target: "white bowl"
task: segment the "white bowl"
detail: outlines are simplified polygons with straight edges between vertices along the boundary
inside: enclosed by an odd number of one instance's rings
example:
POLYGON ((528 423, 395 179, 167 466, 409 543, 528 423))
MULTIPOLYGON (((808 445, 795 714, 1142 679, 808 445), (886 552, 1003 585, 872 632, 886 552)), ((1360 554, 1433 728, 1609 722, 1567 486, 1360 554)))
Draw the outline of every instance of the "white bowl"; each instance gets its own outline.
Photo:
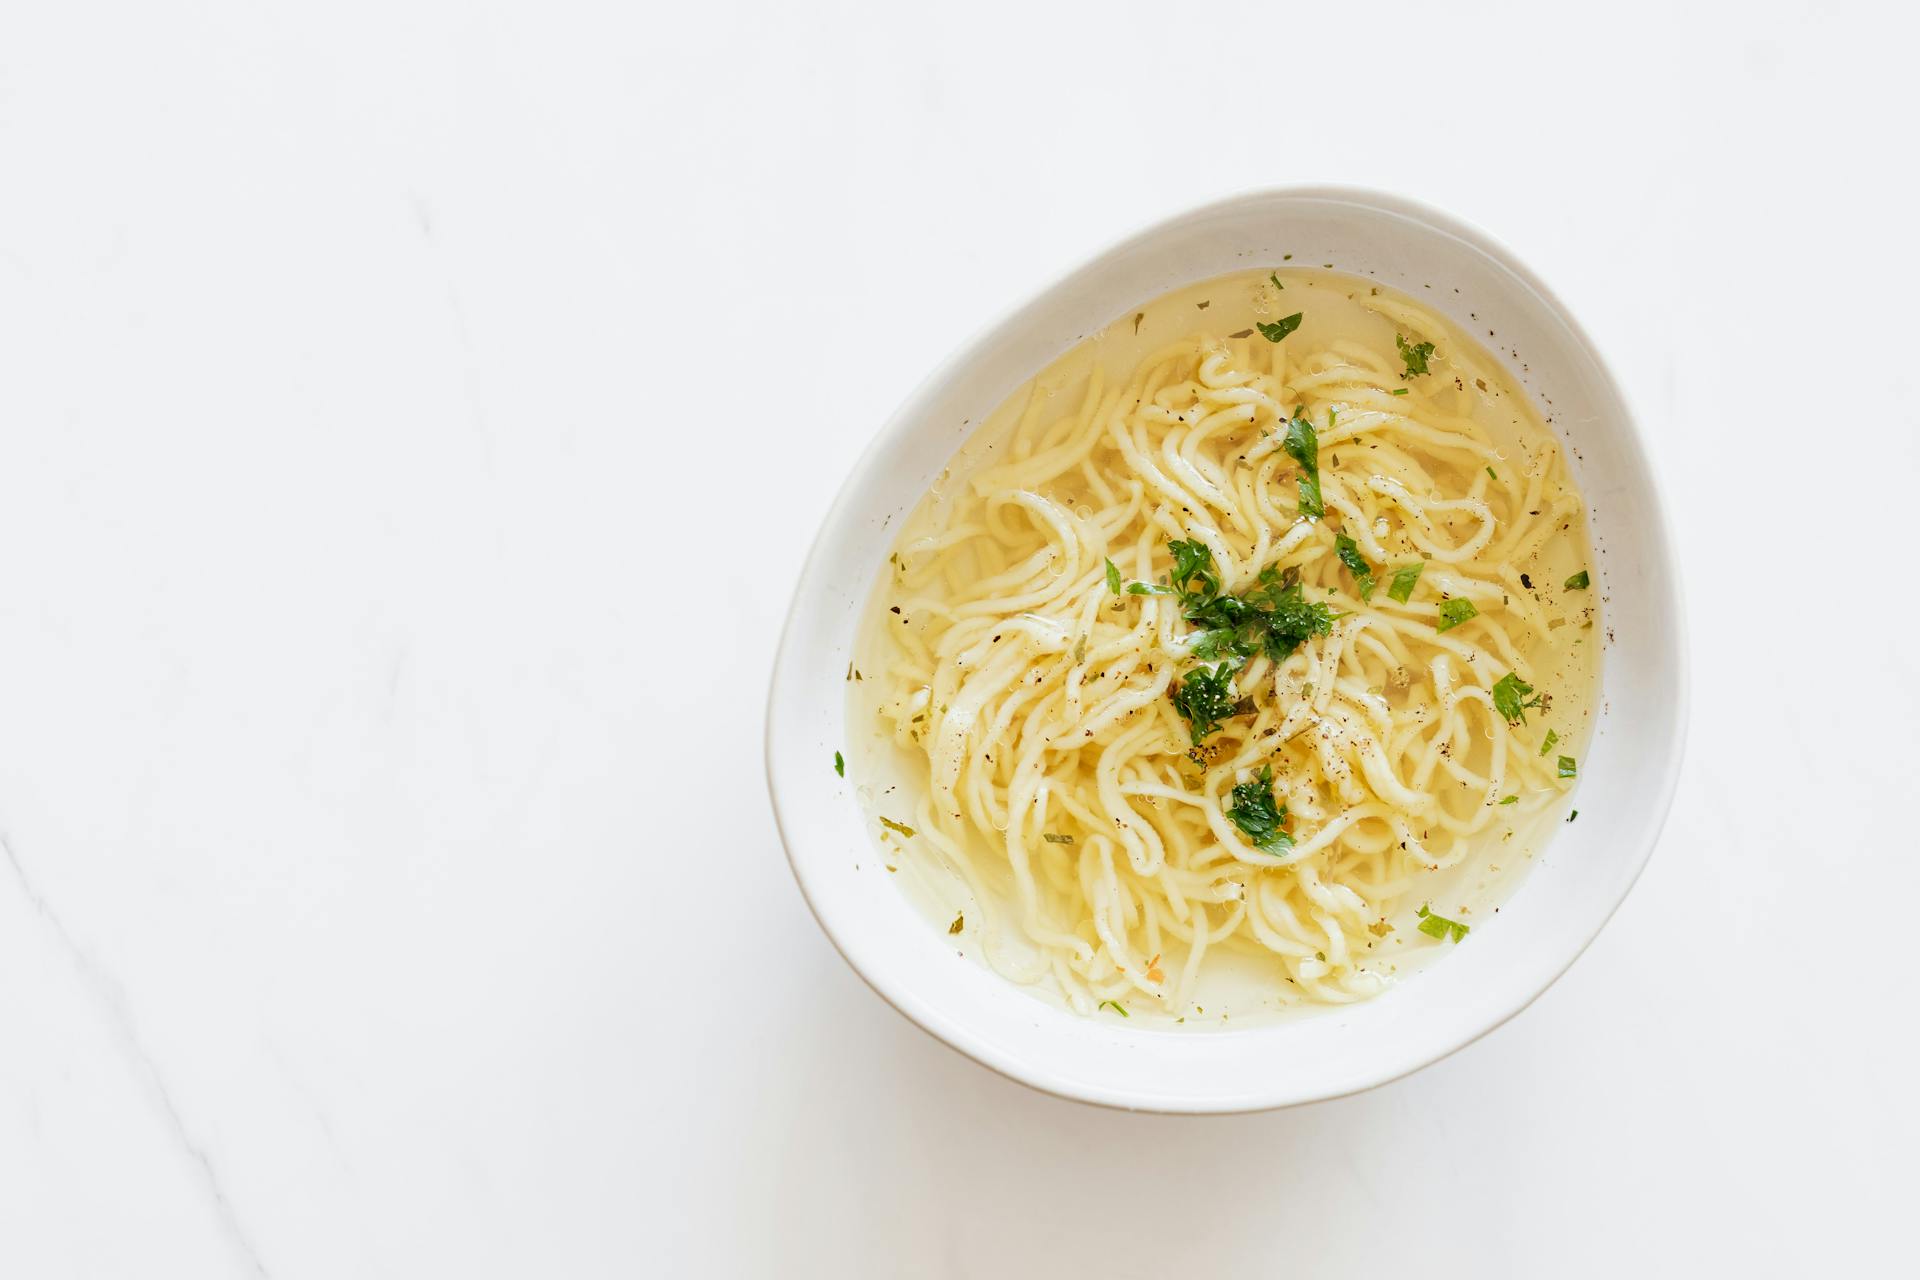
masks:
POLYGON ((1630 409, 1590 338, 1542 282, 1486 233, 1402 197, 1357 189, 1312 187, 1268 190, 1205 205, 1138 233, 1036 294, 948 360, 897 410, 852 472, 823 524, 801 575, 776 659, 769 699, 766 754, 775 813, 797 881, 823 929, 860 976, 896 1009, 948 1044, 1011 1078, 1066 1097, 1131 1109, 1203 1113, 1271 1108, 1352 1093, 1402 1076, 1459 1049, 1521 1010, 1572 964, 1618 907, 1646 863, 1669 807, 1682 752, 1687 687, 1677 572, 1652 470, 1630 409), (954 949, 892 882, 852 788, 831 773, 832 754, 846 741, 844 681, 859 615, 891 543, 890 526, 912 508, 969 432, 1013 390, 1070 346, 1132 308, 1176 287, 1234 270, 1277 263, 1289 252, 1294 263, 1372 275, 1482 333, 1522 384, 1546 402, 1588 506, 1606 644, 1595 729, 1581 765, 1577 822, 1559 829, 1498 917, 1475 929, 1472 938, 1375 999, 1317 1016, 1231 1030, 1147 1029, 1077 1016, 1037 999, 954 949))

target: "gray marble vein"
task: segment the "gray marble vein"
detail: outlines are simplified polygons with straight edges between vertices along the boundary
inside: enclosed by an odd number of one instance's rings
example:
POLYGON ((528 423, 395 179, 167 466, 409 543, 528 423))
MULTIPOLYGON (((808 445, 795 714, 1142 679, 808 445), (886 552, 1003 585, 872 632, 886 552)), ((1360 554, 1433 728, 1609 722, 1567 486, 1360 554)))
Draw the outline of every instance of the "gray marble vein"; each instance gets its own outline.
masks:
POLYGON ((247 1269, 262 1278, 270 1275, 252 1239, 235 1211, 214 1162, 187 1127, 167 1085, 166 1079, 140 1039, 137 1026, 123 987, 71 933, 33 882, 6 833, 0 833, 0 850, 22 894, 58 942, 86 988, 94 994, 131 1067, 146 1086, 149 1095, 164 1117, 165 1125, 196 1172, 230 1244, 247 1269))

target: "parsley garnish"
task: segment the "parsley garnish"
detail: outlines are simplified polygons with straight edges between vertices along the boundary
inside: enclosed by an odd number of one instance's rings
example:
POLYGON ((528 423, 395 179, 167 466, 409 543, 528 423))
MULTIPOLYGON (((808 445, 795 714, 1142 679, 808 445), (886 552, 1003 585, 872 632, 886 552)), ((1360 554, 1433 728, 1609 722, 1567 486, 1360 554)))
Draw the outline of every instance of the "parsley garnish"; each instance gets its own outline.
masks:
POLYGON ((1572 823, 1578 817, 1578 809, 1573 809, 1566 820, 1568 823, 1572 823))
POLYGON ((1097 1008, 1110 1008, 1115 1012, 1124 1018, 1130 1017, 1128 1011, 1116 1001, 1109 999, 1100 1002, 1097 1008))
POLYGON ((1431 912, 1428 906, 1423 905, 1417 913, 1421 920, 1418 927, 1421 933, 1437 939, 1446 939, 1450 937, 1456 944, 1470 933, 1470 926, 1437 915, 1431 912))
POLYGON ((1296 313, 1273 323, 1256 322, 1256 327, 1267 340, 1277 344, 1298 328, 1303 319, 1303 313, 1296 313))
POLYGON ((1126 593, 1137 596, 1156 595, 1171 595, 1176 594, 1173 589, 1167 586, 1140 582, 1134 582, 1127 585, 1126 593))
POLYGON ((1277 272, 1270 272, 1270 279, 1277 289, 1283 290, 1284 286, 1277 276, 1277 272))
POLYGON ((1388 589, 1388 596, 1401 604, 1408 601, 1425 566, 1425 561, 1418 561, 1395 570, 1388 589))
POLYGON ((1324 515, 1317 458, 1317 437, 1313 427, 1304 417, 1296 415, 1288 424, 1281 447, 1301 465, 1305 473, 1298 481, 1301 514, 1311 517, 1324 515))
POLYGON ((1072 844, 1076 841, 1072 835, 1047 832, 1042 834, 1045 842, 1056 844, 1072 844))
POLYGON ((1232 793, 1232 804, 1226 811, 1226 816, 1236 824, 1255 847, 1269 853, 1282 854, 1293 846, 1293 838, 1284 828, 1289 819, 1285 803, 1277 803, 1273 792, 1271 765, 1266 765, 1255 780, 1234 786, 1232 793))
POLYGON ((1396 333, 1396 344, 1406 367, 1406 372, 1402 375, 1403 379, 1429 373, 1428 362, 1435 350, 1434 343, 1424 342, 1410 345, 1403 336, 1396 333))
POLYGON ((1565 779, 1576 777, 1576 761, 1574 757, 1562 755, 1557 759, 1558 771, 1558 777, 1565 779))
POLYGON ((1527 695, 1534 693, 1534 687, 1518 678, 1517 673, 1508 672, 1492 689, 1492 697, 1495 708, 1510 725, 1525 724, 1525 708, 1540 705, 1541 698, 1536 696, 1529 699, 1527 695))
POLYGON ((962 932, 964 928, 964 917, 963 913, 957 913, 955 919, 950 926, 948 931, 950 935, 956 935, 962 932))
POLYGON ((1499 478, 1493 468, 1490 465, 1486 467, 1486 471, 1490 478, 1497 482, 1499 478))
POLYGON ((1587 590, 1590 585, 1590 573, 1584 569, 1567 578, 1563 586, 1568 590, 1587 590))
POLYGON ((1170 590, 1180 598, 1185 620, 1203 629, 1190 648, 1195 656, 1208 661, 1228 657, 1246 657, 1261 651, 1278 664, 1311 636, 1328 634, 1334 616, 1326 605, 1307 602, 1296 570, 1282 572, 1270 565, 1260 572, 1254 588, 1241 597, 1223 591, 1209 548, 1198 540, 1169 542, 1175 561, 1170 590))
POLYGON ((1502 798, 1498 803, 1501 805, 1510 805, 1517 804, 1520 797, 1516 794, 1502 798))
POLYGON ((1394 396, 1405 396, 1409 394, 1409 388, 1399 388, 1391 391, 1390 394, 1394 396))
POLYGON ((1355 541, 1344 533, 1336 536, 1337 556, 1354 576, 1359 589, 1359 595, 1363 601, 1370 600, 1376 585, 1372 569, 1360 554, 1355 541))
POLYGON ((834 765, 836 774, 843 778, 845 775, 845 769, 843 756, 838 750, 834 754, 834 765))
POLYGON ((1196 746, 1219 728, 1220 721, 1233 716, 1238 698, 1232 682, 1238 662, 1221 662, 1215 669, 1201 667, 1186 673, 1181 682, 1173 686, 1171 697, 1176 710, 1189 722, 1191 741, 1196 746))
POLYGON ((1107 558, 1105 562, 1106 581, 1111 593, 1117 595, 1121 594, 1123 589, 1121 576, 1117 567, 1111 559, 1107 558))
POLYGON ((1556 745, 1559 739, 1557 732, 1550 729, 1543 740, 1539 753, 1543 758, 1556 745))
POLYGON ((1444 599, 1439 606, 1435 632, 1445 632, 1477 616, 1477 609, 1470 600, 1462 597, 1444 599))
POLYGON ((1207 601, 1219 595, 1220 582, 1214 567, 1210 548, 1198 539, 1190 540, 1170 540, 1167 546, 1175 561, 1170 580, 1184 607, 1192 608, 1196 600, 1207 601))
POLYGON ((878 819, 884 828, 888 829, 908 838, 914 837, 916 833, 914 829, 906 825, 882 816, 878 819))

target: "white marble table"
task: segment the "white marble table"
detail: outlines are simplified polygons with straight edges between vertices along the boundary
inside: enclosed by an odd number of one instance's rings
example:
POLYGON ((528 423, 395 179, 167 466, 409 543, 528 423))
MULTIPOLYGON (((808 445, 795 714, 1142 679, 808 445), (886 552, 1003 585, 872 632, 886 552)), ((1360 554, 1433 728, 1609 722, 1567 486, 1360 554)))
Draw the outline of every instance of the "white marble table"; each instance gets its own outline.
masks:
POLYGON ((1916 1125, 1911 957, 1920 914, 1912 519, 1917 463, 1912 17, 1809 18, 1790 5, 1549 7, 1036 6, 201 3, 7 5, 0 22, 0 1277, 214 1277, 1890 1274, 1907 1257, 1916 1125), (1027 1093, 937 1046, 875 1000, 821 939, 787 875, 764 799, 758 744, 764 679, 790 579, 836 481, 875 425, 940 354, 1039 279, 1154 214, 1231 188, 1306 177, 1396 186, 1484 222, 1557 283, 1611 350, 1658 437, 1685 553, 1698 684, 1690 759, 1664 846, 1609 932, 1533 1010, 1451 1061, 1373 1094, 1281 1114, 1211 1121, 1120 1116, 1027 1093))

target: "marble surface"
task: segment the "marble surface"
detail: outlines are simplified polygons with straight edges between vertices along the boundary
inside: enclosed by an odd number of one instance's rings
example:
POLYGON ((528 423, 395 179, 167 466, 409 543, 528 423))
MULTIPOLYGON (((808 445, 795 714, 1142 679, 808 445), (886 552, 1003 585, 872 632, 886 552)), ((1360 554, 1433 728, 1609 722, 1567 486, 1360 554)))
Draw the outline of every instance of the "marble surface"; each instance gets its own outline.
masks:
POLYGON ((0 7, 0 1276, 23 1277, 1571 1275, 1870 1273, 1904 1255, 1913 1183, 1916 674, 1910 526, 1916 451, 1911 15, 1862 5, 1542 6, 872 6, 393 3, 98 5, 0 7), (879 421, 940 355, 1040 279, 1156 214, 1238 187, 1307 178, 1402 188, 1489 226, 1558 285, 1615 357, 1657 440, 1684 554, 1697 687, 1690 755, 1668 833, 1634 896, 1571 974, 1517 1021, 1428 1072, 1358 1098, 1251 1118, 1183 1120, 1110 1114, 1028 1093, 936 1045, 870 996, 820 937, 787 875, 764 798, 758 742, 764 682, 790 579, 837 481, 879 421))

